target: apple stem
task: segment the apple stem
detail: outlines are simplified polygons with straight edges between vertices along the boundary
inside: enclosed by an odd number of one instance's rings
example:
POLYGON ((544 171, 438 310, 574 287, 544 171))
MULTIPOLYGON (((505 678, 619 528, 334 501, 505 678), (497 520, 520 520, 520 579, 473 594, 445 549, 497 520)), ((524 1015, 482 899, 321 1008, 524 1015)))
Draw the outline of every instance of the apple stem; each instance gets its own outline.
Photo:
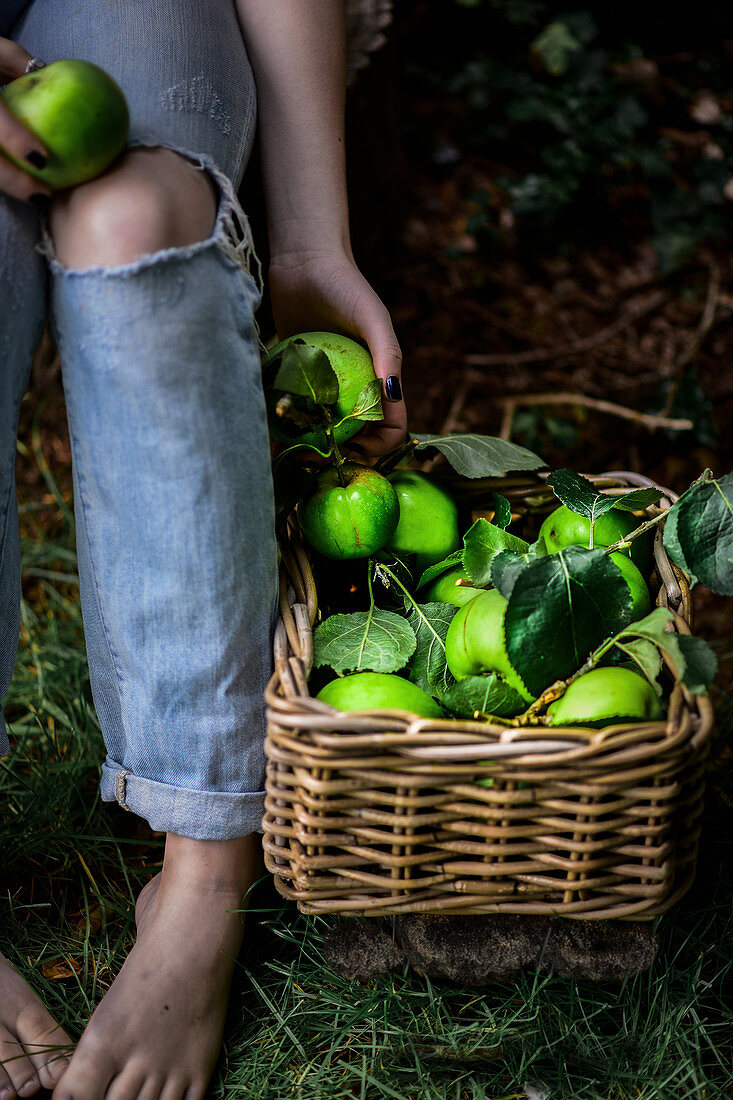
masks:
POLYGON ((348 484, 342 468, 345 462, 343 457, 340 452, 336 443, 333 428, 333 422, 330 413, 328 412, 328 418, 324 430, 330 446, 336 472, 340 486, 345 488, 348 484))
POLYGON ((649 520, 644 522, 638 527, 612 545, 604 548, 604 552, 607 554, 626 548, 628 544, 638 537, 657 525, 667 517, 669 509, 665 509, 657 516, 649 520))

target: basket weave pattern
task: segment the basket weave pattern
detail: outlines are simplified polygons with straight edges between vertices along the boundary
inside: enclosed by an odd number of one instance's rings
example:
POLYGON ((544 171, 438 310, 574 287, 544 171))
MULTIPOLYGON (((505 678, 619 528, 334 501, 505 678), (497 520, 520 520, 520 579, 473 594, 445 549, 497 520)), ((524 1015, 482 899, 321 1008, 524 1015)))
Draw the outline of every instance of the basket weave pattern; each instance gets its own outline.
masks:
MULTIPOLYGON (((317 594, 306 552, 293 522, 281 540, 280 614, 274 639, 275 671, 268 687, 267 786, 264 845, 266 862, 280 892, 305 912, 381 915, 412 912, 452 914, 507 913, 552 914, 585 919, 653 919, 685 893, 693 881, 703 800, 704 768, 713 719, 709 698, 690 694, 668 662, 674 684, 665 721, 609 726, 602 729, 513 727, 476 721, 413 718, 402 711, 343 714, 309 696, 307 678, 312 658, 312 628, 317 612, 317 594), (491 786, 476 785, 489 777, 491 786)), ((454 484, 453 491, 481 507, 496 490, 509 497, 514 511, 541 517, 558 503, 540 479, 531 475, 454 484)), ((672 609, 679 633, 691 633, 692 608, 687 577, 667 558, 658 526, 654 553, 660 586, 657 604, 672 609)), ((637 475, 616 473, 593 478, 596 487, 623 490, 649 481, 637 475)))

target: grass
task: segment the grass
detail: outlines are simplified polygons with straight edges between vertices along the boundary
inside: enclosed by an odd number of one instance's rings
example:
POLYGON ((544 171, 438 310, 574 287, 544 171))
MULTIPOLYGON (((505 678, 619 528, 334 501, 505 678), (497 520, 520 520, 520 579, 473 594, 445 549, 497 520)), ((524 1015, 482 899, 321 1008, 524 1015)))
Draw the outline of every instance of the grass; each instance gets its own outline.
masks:
MULTIPOLYGON (((733 1094, 731 1006, 723 1000, 724 981, 732 969, 731 873, 725 860, 733 793, 724 765, 724 746, 733 726, 733 702, 718 695, 719 719, 697 882, 689 895, 659 922, 661 952, 649 972, 609 987, 529 975, 516 985, 476 991, 432 983, 422 975, 401 974, 360 985, 339 978, 324 961, 321 947, 327 921, 300 915, 264 881, 255 890, 249 917, 251 934, 239 961, 223 1050, 209 1091, 212 1098, 387 1100, 519 1100, 539 1095, 558 1100, 718 1100, 733 1094)), ((21 647, 5 711, 15 741, 11 755, 0 762, 0 924, 3 950, 73 1036, 79 1035, 92 1009, 109 986, 132 942, 134 894, 160 865, 163 841, 138 819, 98 800, 98 775, 104 747, 90 694, 80 617, 70 508, 46 467, 47 499, 22 506, 24 592, 21 647)))

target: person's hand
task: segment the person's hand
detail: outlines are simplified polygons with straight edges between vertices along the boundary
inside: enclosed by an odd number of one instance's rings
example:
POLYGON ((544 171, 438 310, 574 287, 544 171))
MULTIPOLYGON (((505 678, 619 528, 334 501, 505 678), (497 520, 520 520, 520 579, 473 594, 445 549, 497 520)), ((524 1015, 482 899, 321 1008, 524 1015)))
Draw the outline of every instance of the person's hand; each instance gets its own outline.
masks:
POLYGON ((373 360, 376 374, 382 382, 383 421, 369 423, 353 438, 366 456, 376 457, 390 451, 402 441, 406 432, 406 410, 401 391, 401 352, 387 309, 347 253, 312 252, 273 256, 269 269, 269 282, 275 325, 279 339, 304 331, 338 331, 365 340, 373 360))
MULTIPOLYGON (((0 102, 0 153, 5 150, 20 161, 25 161, 39 170, 45 165, 48 157, 47 150, 27 128, 17 121, 10 111, 0 102)), ((33 201, 38 204, 51 197, 51 190, 42 182, 16 166, 4 156, 0 154, 0 190, 22 201, 33 201)), ((0 38, 0 84, 5 84, 24 74, 31 56, 26 50, 8 39, 0 38)))

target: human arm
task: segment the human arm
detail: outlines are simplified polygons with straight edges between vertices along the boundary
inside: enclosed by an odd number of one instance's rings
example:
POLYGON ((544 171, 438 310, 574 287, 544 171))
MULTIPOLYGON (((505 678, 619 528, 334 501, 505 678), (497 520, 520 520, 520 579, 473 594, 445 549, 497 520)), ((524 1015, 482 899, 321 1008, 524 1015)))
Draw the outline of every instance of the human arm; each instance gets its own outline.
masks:
MULTIPOLYGON (((42 167, 48 157, 45 148, 28 129, 19 123, 4 105, 0 102, 0 149, 5 150, 19 160, 29 160, 29 155, 36 156, 35 167, 42 167)), ((18 167, 5 157, 0 155, 0 191, 26 202, 33 196, 41 195, 50 198, 51 193, 46 185, 18 167)), ((5 38, 0 38, 0 84, 8 83, 25 72, 31 55, 17 44, 5 38)))
MULTIPOLYGON (((346 51, 343 0, 237 0, 238 12, 257 85, 260 145, 270 250, 269 282, 276 328, 281 338, 307 329, 339 330, 365 340, 373 357, 376 373, 383 380, 401 374, 401 354, 387 309, 357 267, 351 250, 346 186, 344 124, 346 51)), ((407 422, 404 400, 384 401, 385 422, 369 425, 356 439, 368 455, 384 453, 402 440, 407 422)))

